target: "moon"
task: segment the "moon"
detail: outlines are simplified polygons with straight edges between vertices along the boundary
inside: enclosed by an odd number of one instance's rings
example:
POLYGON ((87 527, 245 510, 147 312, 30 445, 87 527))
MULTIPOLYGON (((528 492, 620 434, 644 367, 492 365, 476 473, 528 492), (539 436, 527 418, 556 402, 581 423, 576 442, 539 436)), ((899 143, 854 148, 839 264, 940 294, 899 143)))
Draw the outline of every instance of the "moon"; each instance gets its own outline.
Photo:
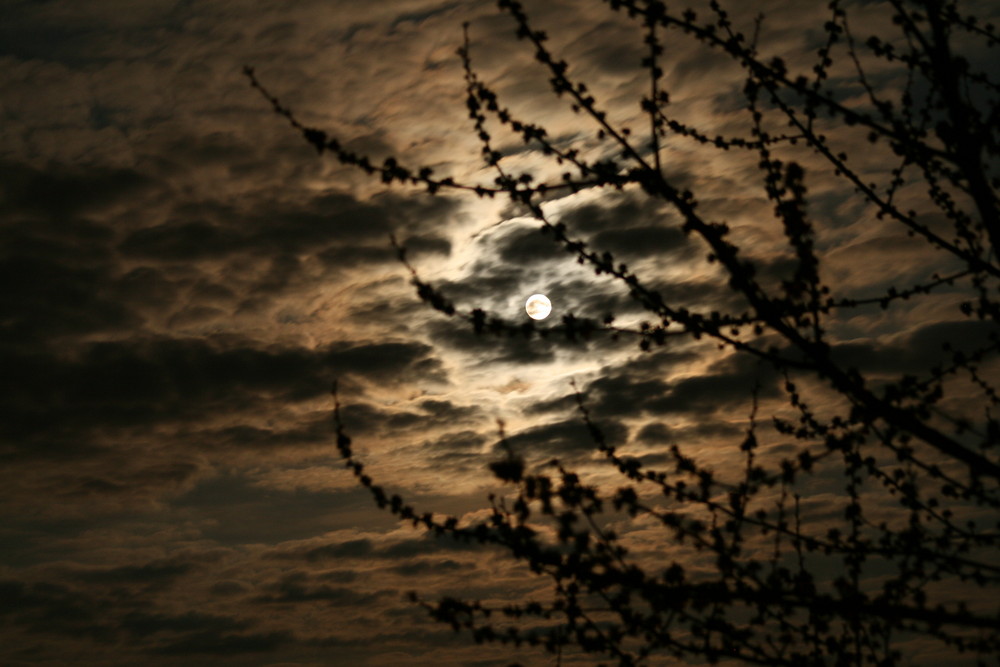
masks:
POLYGON ((529 317, 536 320, 540 320, 544 319, 551 313, 552 307, 550 300, 544 294, 534 294, 528 298, 525 304, 525 309, 529 317))

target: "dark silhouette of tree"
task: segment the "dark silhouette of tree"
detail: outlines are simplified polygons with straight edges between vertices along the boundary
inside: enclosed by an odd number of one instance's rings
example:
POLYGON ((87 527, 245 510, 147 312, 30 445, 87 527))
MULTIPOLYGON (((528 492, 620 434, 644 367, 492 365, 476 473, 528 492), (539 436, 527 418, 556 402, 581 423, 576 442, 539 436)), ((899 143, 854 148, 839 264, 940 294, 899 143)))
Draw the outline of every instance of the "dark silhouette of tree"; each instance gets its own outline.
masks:
MULTIPOLYGON (((576 391, 579 413, 597 449, 622 476, 616 489, 591 483, 557 460, 531 466, 500 433, 503 457, 488 466, 510 491, 492 500, 491 518, 471 525, 421 512, 371 479, 355 457, 337 406, 338 448, 348 467, 381 507, 431 533, 502 548, 553 585, 553 598, 492 609, 474 600, 420 601, 434 617, 482 642, 540 645, 557 657, 570 648, 630 666, 669 656, 712 662, 731 660, 767 665, 888 665, 909 662, 908 640, 985 660, 1000 654, 1000 619, 995 601, 1000 582, 1000 426, 996 385, 1000 339, 1000 208, 997 197, 1000 144, 1000 87, 988 67, 1000 51, 998 32, 947 0, 889 0, 863 6, 832 0, 811 60, 792 63, 762 55, 761 18, 744 34, 715 0, 702 12, 674 12, 657 0, 606 0, 607 9, 631 17, 644 46, 648 92, 638 101, 649 126, 635 133, 615 123, 515 0, 500 0, 499 5, 548 76, 556 98, 592 124, 605 151, 598 153, 553 137, 543 127, 515 116, 479 76, 470 59, 469 38, 458 52, 465 67, 468 113, 494 181, 467 184, 393 157, 378 165, 320 130, 306 127, 246 69, 252 83, 315 149, 391 183, 418 185, 432 194, 462 189, 481 197, 504 196, 537 219, 543 232, 596 272, 622 283, 649 319, 634 331, 604 320, 569 315, 553 328, 507 321, 478 309, 463 312, 409 268, 420 298, 485 335, 563 335, 574 341, 606 333, 650 351, 678 336, 708 339, 771 370, 790 412, 758 416, 759 388, 747 389, 748 430, 732 449, 742 460, 738 476, 711 470, 680 442, 666 448, 668 463, 654 468, 620 452, 588 407, 586 391, 576 391), (742 309, 708 313, 672 303, 626 264, 581 240, 542 209, 544 200, 594 188, 628 190, 667 205, 687 235, 701 240, 742 309), (807 174, 796 154, 826 167, 865 204, 858 214, 887 229, 901 229, 935 251, 925 279, 867 295, 843 294, 823 270, 833 247, 822 237, 830 222, 809 196, 807 174), (664 167, 662 145, 668 135, 698 144, 702 150, 754 155, 775 223, 784 231, 791 273, 776 281, 764 276, 749 247, 739 247, 728 224, 706 217, 697 194, 677 185, 664 167), (956 296, 942 356, 914 375, 878 373, 849 357, 832 328, 863 309, 881 308, 891 313, 942 293, 956 296), (741 68, 748 133, 721 137, 673 115, 663 67, 668 40, 690 39, 741 68), (555 183, 509 169, 491 133, 505 129, 566 171, 555 183), (662 530, 662 548, 657 561, 635 555, 609 522, 626 516, 662 530), (807 520, 805 505, 817 480, 841 480, 822 521, 807 520), (870 36, 849 20, 855 11, 891 14, 883 33, 870 36), (882 162, 876 171, 845 153, 862 136, 882 162), (781 457, 764 451, 764 439, 795 442, 781 457), (981 334, 973 343, 958 338, 974 330, 981 334), (968 397, 961 406, 944 399, 950 395, 968 397)), ((887 344, 884 356, 906 352, 887 344)))

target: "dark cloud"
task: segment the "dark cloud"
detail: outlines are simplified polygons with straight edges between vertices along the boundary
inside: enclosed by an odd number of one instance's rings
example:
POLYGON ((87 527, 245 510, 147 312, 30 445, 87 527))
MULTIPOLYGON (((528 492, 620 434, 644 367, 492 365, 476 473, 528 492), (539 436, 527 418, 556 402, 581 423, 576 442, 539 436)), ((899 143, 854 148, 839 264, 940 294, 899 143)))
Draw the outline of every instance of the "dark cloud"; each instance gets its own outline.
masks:
POLYGON ((661 445, 670 441, 672 433, 670 427, 662 422, 650 422, 641 428, 635 436, 637 441, 648 444, 661 445))
MULTIPOLYGON (((530 428, 508 436, 507 440, 513 450, 519 454, 536 458, 545 458, 553 456, 574 456, 596 451, 596 444, 582 418, 578 417, 530 428)), ((608 444, 624 444, 628 438, 628 426, 614 418, 601 420, 599 426, 605 437, 608 444)), ((498 443, 494 448, 494 454, 499 456, 503 451, 498 443)))
POLYGON ((475 552, 488 550, 483 545, 473 542, 467 542, 457 541, 449 537, 436 537, 432 534, 423 534, 414 538, 388 545, 379 552, 384 557, 390 559, 407 559, 419 556, 437 555, 442 553, 461 552, 475 552))
POLYGON ((309 561, 315 561, 328 559, 358 558, 371 556, 374 552, 374 548, 371 540, 364 538, 361 538, 336 544, 325 545, 308 550, 304 555, 305 559, 309 561))
POLYGON ((179 656, 205 654, 221 656, 271 652, 293 641, 295 637, 289 632, 275 632, 240 634, 232 634, 209 631, 203 631, 175 640, 165 642, 149 651, 155 654, 179 656))
MULTIPOLYGON (((346 429, 355 437, 368 439, 388 434, 404 434, 423 439, 428 431, 452 428, 463 425, 471 426, 480 423, 482 417, 480 408, 473 406, 459 406, 450 402, 430 399, 410 404, 407 409, 384 409, 370 403, 352 400, 341 406, 341 417, 346 429)), ((443 435, 439 441, 425 442, 430 459, 441 450, 453 451, 467 447, 474 447, 478 436, 470 430, 443 435)))
POLYGON ((760 383, 759 396, 771 397, 777 394, 775 375, 769 367, 755 365, 748 368, 729 368, 712 374, 692 377, 670 383, 669 389, 662 397, 648 399, 645 404, 651 412, 659 414, 668 413, 694 413, 704 416, 731 408, 735 405, 744 404, 752 394, 756 386, 760 383))
MULTIPOLYGON (((667 389, 666 381, 661 378, 672 372, 674 367, 688 362, 696 357, 695 352, 675 350, 668 347, 640 353, 629 360, 602 369, 602 376, 583 389, 584 401, 588 409, 593 409, 600 415, 632 414, 643 409, 643 405, 652 397, 667 389)), ((577 413, 578 401, 574 392, 547 400, 535 402, 525 410, 529 414, 577 413)))
POLYGON ((548 363, 554 360, 556 347, 559 342, 559 337, 552 335, 542 339, 536 336, 529 337, 518 334, 476 334, 469 324, 446 321, 433 321, 428 325, 431 335, 431 339, 436 345, 475 354, 484 365, 502 362, 511 362, 523 364, 536 363, 548 363))
POLYGON ((246 425, 241 425, 212 430, 206 429, 198 432, 197 436, 199 440, 212 443, 214 446, 238 449, 257 449, 269 451, 284 447, 291 447, 332 441, 334 434, 334 426, 330 415, 326 414, 319 418, 307 421, 300 426, 289 428, 263 428, 246 425))
POLYGON ((477 551, 481 549, 481 545, 455 541, 449 537, 437 538, 431 535, 418 535, 413 538, 380 546, 369 538, 357 538, 310 548, 290 555, 311 562, 338 561, 357 559, 368 561, 375 559, 390 561, 401 559, 410 559, 423 556, 434 556, 443 553, 454 552, 477 551))
POLYGON ((632 191, 623 191, 609 194, 599 202, 591 202, 573 207, 563 215, 562 220, 569 227, 570 232, 583 233, 589 236, 628 228, 658 226, 668 226, 666 222, 672 218, 662 204, 650 198, 638 196, 632 191))
POLYGON ((219 633, 243 630, 249 627, 251 623, 233 618, 202 613, 193 611, 177 615, 139 612, 126 613, 119 621, 119 627, 135 637, 145 637, 161 633, 182 633, 202 636, 206 633, 219 633))
POLYGON ((592 243, 596 249, 609 252, 626 260, 680 252, 691 254, 692 248, 686 235, 678 227, 640 226, 631 228, 606 230, 594 235, 592 243))
POLYGON ((188 211, 183 205, 175 208, 173 220, 151 227, 135 230, 122 241, 119 248, 127 256, 159 262, 221 258, 247 253, 266 256, 269 260, 312 252, 329 264, 344 266, 367 262, 390 262, 395 254, 389 243, 389 235, 396 232, 414 254, 447 254, 451 243, 430 231, 442 218, 453 212, 455 204, 446 198, 420 200, 387 194, 362 202, 347 194, 329 193, 291 203, 282 201, 265 203, 250 210, 223 205, 203 206, 188 211))
POLYGON ((900 374, 926 372, 931 367, 948 365, 956 352, 968 355, 998 342, 996 326, 984 321, 969 320, 931 323, 915 328, 903 335, 902 341, 897 340, 885 343, 869 340, 834 344, 832 352, 833 357, 842 364, 862 371, 887 374, 900 374))
POLYGON ((76 589, 58 582, 34 582, 6 581, 0 583, 0 615, 6 616, 11 623, 32 633, 51 634, 90 639, 102 643, 114 642, 117 632, 107 614, 100 613, 108 608, 110 602, 103 597, 76 589))
POLYGON ((575 394, 566 394, 556 398, 545 400, 539 400, 534 402, 525 408, 525 414, 540 414, 564 412, 572 411, 577 409, 578 405, 577 399, 575 394))
POLYGON ((589 390, 593 391, 599 397, 595 406, 599 413, 612 415, 619 414, 628 414, 648 410, 649 403, 659 399, 670 391, 670 386, 666 381, 659 379, 640 380, 626 375, 616 375, 598 379, 590 385, 589 390))
POLYGON ((165 586, 171 584, 179 577, 191 571, 192 567, 191 563, 175 562, 154 562, 141 565, 127 565, 107 569, 87 570, 78 572, 75 576, 82 580, 90 582, 119 585, 136 584, 158 586, 165 586))
MULTIPOLYGON (((38 636, 60 635, 71 640, 89 640, 100 645, 115 646, 115 651, 126 655, 129 650, 136 648, 154 653, 177 654, 222 654, 266 651, 290 640, 289 633, 242 633, 254 623, 232 617, 193 611, 176 614, 135 609, 138 599, 104 596, 78 591, 59 583, 4 581, 0 583, 0 616, 16 627, 38 636)), ((95 657, 104 653, 93 644, 89 646, 95 657)), ((99 579, 92 583, 111 584, 112 580, 99 579)), ((125 579, 134 579, 134 573, 122 572, 125 579)))
POLYGON ((46 258, 19 256, 0 257, 0 280, 5 285, 4 294, 0 299, 0 306, 5 312, 5 319, 0 325, 0 345, 22 348, 45 341, 72 335, 80 335, 116 331, 139 326, 143 321, 142 316, 113 297, 110 292, 116 279, 108 270, 70 266, 46 258))
MULTIPOLYGON (((381 530, 396 524, 392 518, 370 512, 374 502, 366 489, 355 487, 334 491, 309 489, 304 487, 280 488, 265 485, 242 474, 233 473, 206 478, 189 490, 170 499, 172 509, 201 522, 199 536, 223 545, 274 544, 285 541, 307 539, 331 530, 352 528, 365 516, 370 530, 381 530)), ((340 472, 338 464, 329 470, 330 481, 337 481, 340 472)))
POLYGON ((490 261, 478 261, 468 276, 458 280, 440 280, 435 286, 448 298, 468 309, 475 308, 491 309, 491 305, 499 299, 504 299, 511 294, 520 294, 523 290, 522 285, 528 276, 516 266, 509 266, 490 259, 490 261))
POLYGON ((661 255, 676 255, 675 259, 691 259, 694 251, 700 247, 697 241, 682 232, 682 225, 675 212, 653 199, 640 196, 631 190, 610 195, 598 202, 588 203, 571 209, 564 214, 563 220, 569 227, 571 234, 582 234, 592 248, 599 252, 611 252, 618 259, 629 261, 661 255))
POLYGON ((486 436, 479 432, 471 430, 466 430, 448 433, 432 441, 428 441, 425 446, 432 455, 442 451, 447 453, 458 452, 464 453, 478 451, 487 440, 486 436))
POLYGON ((331 581, 340 584, 346 584, 358 581, 363 578, 362 574, 355 570, 349 569, 342 569, 340 570, 328 570, 317 574, 316 579, 324 581, 331 581))
POLYGON ((7 372, 0 384, 0 396, 9 410, 4 432, 22 437, 34 432, 63 433, 72 431, 79 437, 81 428, 110 428, 139 425, 241 409, 269 401, 296 402, 327 393, 333 378, 349 376, 390 382, 413 376, 442 380, 443 372, 430 347, 420 343, 336 343, 322 349, 259 347, 227 338, 205 339, 149 338, 91 344, 69 359, 50 354, 1 354, 7 372))
POLYGON ((397 261, 388 240, 391 232, 397 232, 415 257, 448 255, 451 242, 431 230, 456 204, 444 198, 418 200, 387 194, 362 202, 344 193, 328 193, 291 201, 277 200, 248 209, 221 202, 176 202, 167 222, 136 228, 136 221, 123 222, 107 215, 115 207, 141 208, 141 201, 164 187, 152 178, 133 170, 57 166, 45 172, 9 161, 0 163, 0 242, 0 280, 6 286, 0 304, 6 316, 0 324, 0 343, 23 353, 46 342, 77 336, 142 331, 151 312, 170 313, 169 326, 182 327, 223 320, 249 292, 252 299, 282 292, 306 279, 301 256, 313 253, 335 270, 371 263, 385 264, 397 261), (268 269, 249 285, 227 284, 203 276, 186 295, 177 279, 168 277, 162 268, 174 264, 197 276, 199 261, 216 260, 235 261, 255 255, 268 269), (147 264, 134 267, 135 259, 147 264))
POLYGON ((122 242, 119 249, 127 256, 178 261, 196 260, 237 251, 245 247, 247 241, 225 233, 219 227, 204 221, 182 221, 175 223, 169 223, 135 231, 122 242))
MULTIPOLYGON (((215 168, 230 174, 235 178, 252 177, 259 167, 260 156, 259 148, 242 140, 235 132, 221 131, 197 133, 180 130, 171 136, 163 139, 162 144, 158 147, 158 154, 154 170, 157 175, 163 177, 175 177, 194 170, 209 169, 215 168)), ((180 202, 174 210, 179 215, 189 214, 201 207, 180 202)), ((211 210, 219 205, 217 200, 210 202, 201 202, 202 205, 208 204, 205 210, 211 210)), ((287 152, 290 147, 277 149, 282 153, 287 152)))
POLYGON ((156 186, 153 179, 133 169, 115 169, 97 165, 86 168, 57 164, 49 166, 43 171, 25 164, 9 161, 0 161, 0 213, 6 221, 22 222, 28 219, 64 222, 71 218, 77 218, 102 211, 115 204, 152 190, 156 186))
MULTIPOLYGON (((352 268, 366 264, 390 264, 395 263, 402 267, 398 260, 399 251, 391 245, 388 235, 372 239, 373 245, 357 246, 359 245, 331 246, 318 253, 317 257, 328 267, 332 269, 352 268)), ((423 234, 400 238, 399 243, 406 251, 406 260, 427 260, 435 257, 447 257, 451 251, 451 243, 448 239, 432 234, 423 234)))
POLYGON ((315 584, 310 575, 304 572, 294 572, 282 578, 282 580, 268 587, 269 593, 253 598, 256 603, 287 603, 320 602, 333 606, 367 607, 388 595, 394 595, 387 592, 371 593, 362 593, 350 588, 325 584, 315 584))
MULTIPOLYGON (((168 307, 177 300, 179 291, 177 284, 166 276, 163 271, 156 268, 144 266, 130 270, 117 280, 117 292, 123 300, 133 304, 142 303, 151 303, 158 304, 162 307, 168 307)), ((233 295, 232 291, 220 285, 199 284, 195 287, 193 297, 206 300, 228 299, 233 295)))
POLYGON ((426 453, 425 458, 428 468, 432 470, 446 470, 452 473, 469 474, 480 474, 483 466, 483 448, 489 440, 487 436, 477 431, 467 430, 465 431, 448 433, 436 439, 425 441, 422 446, 426 453))
POLYGON ((211 586, 210 591, 213 595, 227 597, 240 595, 245 593, 249 590, 247 586, 241 582, 230 580, 226 580, 217 582, 211 586))
MULTIPOLYGON (((116 269, 113 251, 114 233, 109 227, 79 215, 83 208, 110 205, 124 194, 94 184, 95 193, 66 195, 67 201, 55 205, 63 193, 37 193, 38 202, 19 192, 17 198, 4 200, 7 210, 0 217, 0 280, 5 286, 0 301, 5 316, 0 325, 0 345, 26 349, 54 339, 77 335, 126 330, 140 326, 144 322, 130 297, 138 286, 136 278, 152 283, 157 276, 134 272, 123 280, 116 269)), ((159 296, 170 298, 170 286, 163 279, 157 284, 159 296)))
POLYGON ((409 577, 416 577, 440 574, 452 574, 456 572, 474 570, 475 566, 468 563, 463 563, 449 559, 434 561, 422 560, 406 563, 392 567, 391 570, 397 574, 409 577))
POLYGON ((521 267, 543 262, 563 260, 567 253, 561 246, 554 243, 551 235, 542 235, 537 227, 521 227, 503 237, 498 243, 498 251, 499 259, 506 264, 521 267))
MULTIPOLYGON (((628 433, 621 425, 622 418, 653 418, 673 414, 696 415, 703 423, 677 430, 660 421, 647 423, 636 434, 637 441, 652 444, 663 444, 692 436, 731 435, 735 432, 729 425, 721 425, 711 416, 746 404, 756 388, 760 398, 777 396, 777 377, 771 367, 744 356, 733 356, 715 363, 704 373, 674 380, 667 379, 675 365, 689 361, 694 356, 694 352, 665 349, 642 354, 619 366, 605 368, 601 376, 583 389, 585 405, 598 425, 619 445, 627 441, 628 433)), ((582 424, 581 417, 577 415, 569 420, 537 428, 514 437, 523 440, 528 448, 551 442, 558 449, 572 449, 575 443, 593 443, 582 424)), ((538 414, 574 414, 577 410, 577 399, 573 393, 532 405, 528 412, 538 414)))
MULTIPOLYGON (((545 292, 557 300, 563 313, 571 311, 596 317, 611 312, 620 314, 635 309, 623 294, 627 291, 612 281, 596 283, 582 276, 591 272, 589 268, 578 271, 581 277, 559 275, 557 266, 574 266, 573 258, 561 244, 554 243, 551 235, 541 234, 538 226, 520 225, 494 239, 496 259, 481 258, 472 272, 473 277, 462 283, 443 286, 445 291, 461 299, 482 299, 484 295, 517 293, 531 276, 541 276, 530 289, 545 292)), ((571 235, 584 239, 592 250, 612 253, 616 261, 628 262, 661 254, 674 256, 678 260, 690 259, 694 247, 671 216, 662 209, 629 195, 609 196, 609 203, 582 205, 563 214, 563 221, 569 225, 571 235)))
MULTIPOLYGON (((367 421, 380 423, 392 430, 406 430, 415 427, 421 427, 417 431, 422 431, 433 426, 451 426, 465 422, 469 423, 477 421, 480 414, 479 408, 470 406, 460 406, 446 400, 427 399, 419 402, 415 407, 420 411, 400 411, 390 412, 380 411, 368 405, 367 412, 367 421)), ((352 411, 347 414, 358 414, 352 411)))
POLYGON ((645 283, 646 287, 658 293, 665 303, 676 309, 685 308, 698 313, 709 313, 713 311, 735 315, 749 312, 748 304, 742 296, 729 288, 725 283, 715 280, 711 276, 697 275, 696 276, 667 279, 655 277, 645 283))

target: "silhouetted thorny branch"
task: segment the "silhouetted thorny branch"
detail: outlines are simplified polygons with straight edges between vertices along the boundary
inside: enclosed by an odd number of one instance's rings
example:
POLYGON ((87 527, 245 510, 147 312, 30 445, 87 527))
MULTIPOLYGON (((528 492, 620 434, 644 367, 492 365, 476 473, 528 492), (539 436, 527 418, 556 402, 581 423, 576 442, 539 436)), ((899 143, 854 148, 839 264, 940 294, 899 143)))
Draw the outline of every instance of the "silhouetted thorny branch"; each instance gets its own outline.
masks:
POLYGON ((611 314, 598 319, 567 314, 557 327, 511 322, 475 307, 459 308, 408 264, 404 248, 392 241, 422 300, 484 335, 561 336, 583 345, 598 332, 638 339, 643 352, 675 340, 708 338, 729 354, 756 359, 758 383, 748 397, 748 427, 737 449, 742 465, 715 471, 681 443, 669 444, 656 467, 629 453, 629 442, 611 443, 588 406, 588 390, 573 386, 578 412, 596 452, 620 474, 620 487, 594 484, 559 460, 532 461, 517 453, 500 428, 500 458, 488 467, 510 492, 491 499, 490 517, 480 523, 422 513, 369 477, 353 453, 334 389, 337 445, 348 467, 380 507, 439 536, 496 546, 552 582, 552 598, 497 608, 452 598, 421 603, 433 617, 480 641, 541 647, 560 658, 570 649, 631 665, 670 656, 774 665, 890 665, 912 661, 922 641, 984 656, 1000 654, 1000 619, 994 603, 1000 580, 1000 429, 996 372, 1000 342, 1000 88, 982 58, 1000 45, 996 29, 945 0, 890 0, 861 11, 888 11, 894 31, 860 39, 845 2, 831 0, 809 72, 761 54, 766 17, 757 17, 748 38, 717 0, 707 3, 707 19, 690 9, 676 12, 657 0, 603 0, 609 9, 633 20, 645 54, 637 65, 649 80, 636 102, 649 134, 636 138, 552 50, 520 1, 497 2, 532 51, 556 98, 592 125, 600 150, 585 150, 579 137, 553 139, 542 125, 517 117, 475 70, 468 24, 461 48, 467 111, 493 181, 482 183, 435 177, 430 167, 405 168, 396 157, 377 165, 319 129, 305 126, 246 69, 250 82, 316 151, 392 183, 415 185, 433 195, 448 189, 484 197, 504 196, 538 221, 541 230, 578 261, 623 286, 649 319, 637 328, 617 327, 611 314), (611 253, 592 248, 546 206, 552 198, 602 188, 622 190, 666 205, 685 234, 701 241, 743 310, 703 313, 672 302, 611 253), (826 221, 809 196, 807 164, 826 169, 872 211, 875 224, 897 227, 935 252, 924 278, 863 294, 845 293, 829 281, 826 221), (755 154, 762 190, 784 239, 791 274, 772 286, 750 251, 663 167, 670 142, 691 142, 701 150, 755 154), (972 347, 948 342, 944 360, 897 378, 846 362, 840 324, 871 305, 894 313, 930 297, 952 298, 953 322, 984 326, 988 338, 972 347), (725 136, 671 112, 670 79, 663 72, 676 39, 725 55, 742 74, 747 133, 725 136), (489 128, 500 127, 562 171, 561 180, 546 183, 533 172, 510 169, 489 128), (892 160, 880 173, 851 165, 849 139, 859 133, 892 160), (632 532, 659 530, 662 546, 654 559, 641 552, 632 532), (960 414, 944 397, 959 387, 976 409, 960 414), (761 402, 762 389, 769 381, 784 404, 761 402), (830 507, 811 488, 840 488, 830 507), (887 71, 898 75, 899 86, 882 86, 887 71), (759 418, 764 408, 776 410, 768 423, 759 418), (776 450, 776 437, 795 446, 776 450))

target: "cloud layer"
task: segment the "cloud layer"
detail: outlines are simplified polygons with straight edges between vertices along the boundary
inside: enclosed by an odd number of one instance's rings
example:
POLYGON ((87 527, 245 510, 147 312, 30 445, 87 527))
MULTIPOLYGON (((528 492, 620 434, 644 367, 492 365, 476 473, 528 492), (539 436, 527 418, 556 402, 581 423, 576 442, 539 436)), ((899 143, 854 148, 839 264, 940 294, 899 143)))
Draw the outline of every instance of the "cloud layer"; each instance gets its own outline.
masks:
MULTIPOLYGON (((6 7, 0 33, 0 387, 0 661, 6 664, 90 664, 387 665, 532 663, 544 657, 527 649, 489 658, 402 599, 408 589, 506 602, 549 591, 495 553, 423 537, 379 512, 341 466, 333 445, 330 387, 337 380, 345 423, 372 473, 434 512, 474 517, 498 486, 485 469, 498 453, 500 419, 513 446, 535 464, 554 458, 598 469, 570 384, 574 379, 607 436, 646 463, 663 462, 665 445, 687 442, 704 461, 725 468, 748 420, 754 387, 764 412, 782 402, 780 379, 770 368, 718 351, 712 343, 672 338, 649 354, 639 350, 637 337, 486 336, 421 304, 389 236, 406 245, 409 262, 465 312, 475 307, 520 324, 526 295, 545 292, 554 300, 553 324, 567 314, 637 326, 643 313, 623 287, 588 270, 505 202, 394 190, 314 154, 239 74, 245 63, 306 122, 337 132, 351 149, 490 183, 465 111, 461 64, 453 55, 470 20, 475 63, 513 109, 595 155, 609 150, 572 112, 553 103, 544 75, 490 3, 413 0, 379 2, 29 2, 6 7)), ((745 309, 671 213, 631 190, 551 199, 545 209, 581 239, 634 267, 674 305, 704 311, 745 309)), ((629 20, 599 5, 568 2, 529 3, 529 8, 619 122, 639 126, 641 38, 629 20)), ((887 377, 922 369, 948 340, 974 344, 989 332, 947 314, 957 297, 945 290, 921 306, 884 313, 874 306, 836 325, 836 354, 846 363, 887 377)), ((705 152, 673 137, 665 170, 678 185, 693 188, 712 215, 728 221, 765 278, 778 282, 794 268, 780 232, 755 222, 770 211, 751 161, 705 152)), ((818 174, 815 192, 827 198, 833 280, 848 296, 926 274, 926 250, 880 229, 818 174), (888 247, 897 250, 892 268, 867 266, 888 247)), ((726 133, 746 130, 738 109, 739 70, 678 38, 666 57, 677 113, 726 133)), ((778 53, 803 48, 816 10, 769 1, 766 43, 778 53)), ((538 155, 510 137, 499 146, 517 168, 538 165, 538 155)))

